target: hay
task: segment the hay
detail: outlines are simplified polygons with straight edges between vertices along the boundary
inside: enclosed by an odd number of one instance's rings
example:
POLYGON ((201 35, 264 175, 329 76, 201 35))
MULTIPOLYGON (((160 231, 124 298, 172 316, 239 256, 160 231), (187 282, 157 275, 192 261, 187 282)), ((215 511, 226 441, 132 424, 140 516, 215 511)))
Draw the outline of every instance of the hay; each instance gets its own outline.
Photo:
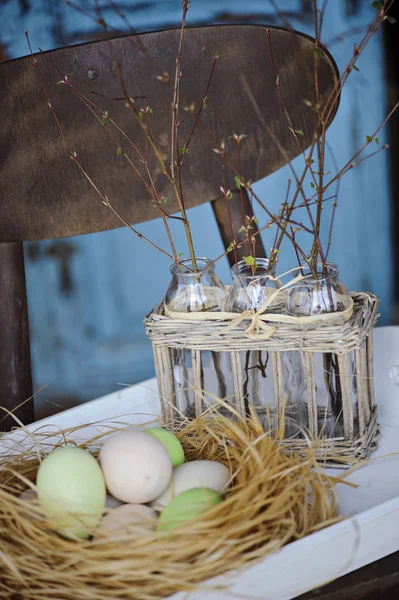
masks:
MULTIPOLYGON (((134 539, 124 534, 110 540, 98 539, 75 542, 60 538, 43 520, 31 518, 38 515, 37 509, 18 499, 17 495, 34 484, 39 462, 37 447, 24 454, 0 456, 0 597, 27 600, 103 600, 107 598, 129 600, 155 600, 179 591, 196 589, 202 581, 252 563, 294 541, 337 521, 338 507, 332 479, 325 476, 316 462, 314 445, 301 455, 283 447, 281 430, 276 439, 265 433, 257 420, 245 422, 208 414, 207 418, 182 423, 176 433, 183 444, 187 459, 215 459, 227 465, 232 475, 231 485, 222 504, 213 507, 204 515, 167 535, 154 533, 134 539)), ((96 453, 108 431, 81 446, 96 453)), ((76 429, 62 432, 64 440, 72 440, 76 429)))

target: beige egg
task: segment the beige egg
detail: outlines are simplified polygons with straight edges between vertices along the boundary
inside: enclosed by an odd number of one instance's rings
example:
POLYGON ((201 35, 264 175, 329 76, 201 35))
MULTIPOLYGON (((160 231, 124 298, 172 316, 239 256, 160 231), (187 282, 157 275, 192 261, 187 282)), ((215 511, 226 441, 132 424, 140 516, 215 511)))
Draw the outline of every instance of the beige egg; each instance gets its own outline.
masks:
POLYGON ((94 538, 115 537, 123 535, 127 535, 132 537, 143 536, 155 531, 157 520, 155 511, 145 505, 135 504, 124 504, 110 511, 104 516, 96 533, 94 538))
POLYGON ((155 500, 151 504, 152 508, 158 511, 162 511, 171 501, 175 497, 189 490, 199 488, 205 488, 210 489, 222 495, 230 479, 231 475, 229 469, 224 465, 216 461, 206 460, 195 460, 178 466, 174 470, 171 481, 167 489, 155 500))
POLYGON ((167 451, 159 440, 152 436, 138 430, 130 429, 110 436, 106 441, 100 452, 99 459, 108 491, 114 497, 124 502, 138 504, 150 502, 159 496, 169 485, 172 475, 172 463, 167 451))

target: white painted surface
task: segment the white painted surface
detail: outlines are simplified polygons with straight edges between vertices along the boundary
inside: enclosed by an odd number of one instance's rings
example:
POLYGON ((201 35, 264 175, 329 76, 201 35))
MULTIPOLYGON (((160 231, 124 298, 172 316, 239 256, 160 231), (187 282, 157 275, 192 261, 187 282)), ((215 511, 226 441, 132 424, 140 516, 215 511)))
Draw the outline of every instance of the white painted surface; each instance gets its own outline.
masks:
MULTIPOLYGON (((348 516, 344 521, 286 546, 279 552, 260 561, 251 567, 205 582, 201 590, 188 595, 182 593, 171 596, 169 600, 230 600, 241 598, 248 600, 289 600, 304 592, 374 561, 399 549, 399 440, 399 386, 392 382, 389 373, 392 365, 399 364, 399 327, 376 328, 375 335, 375 390, 379 409, 382 434, 378 449, 371 462, 348 478, 359 486, 355 490, 341 484, 337 488, 340 501, 341 514, 348 516)), ((25 432, 17 431, 3 438, 0 445, 11 450, 20 448, 20 444, 33 445, 27 432, 35 432, 35 437, 42 437, 44 442, 54 438, 61 429, 91 423, 91 427, 76 431, 74 438, 81 441, 91 437, 108 426, 127 423, 144 424, 155 420, 159 417, 160 409, 155 380, 152 379, 33 424, 27 427, 25 432)))

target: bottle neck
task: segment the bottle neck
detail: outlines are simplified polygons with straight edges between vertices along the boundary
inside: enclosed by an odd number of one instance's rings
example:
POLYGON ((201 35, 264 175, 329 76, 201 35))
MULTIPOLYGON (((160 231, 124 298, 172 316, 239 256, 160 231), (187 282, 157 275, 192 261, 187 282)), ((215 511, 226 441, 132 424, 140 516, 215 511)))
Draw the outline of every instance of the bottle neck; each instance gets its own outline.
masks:
POLYGON ((231 272, 234 280, 246 282, 260 280, 258 281, 266 280, 272 277, 275 277, 276 269, 276 265, 271 265, 268 259, 263 258, 254 259, 256 266, 248 265, 244 259, 232 267, 231 272))
POLYGON ((294 276, 302 276, 304 281, 307 285, 321 286, 326 285, 332 283, 338 279, 338 275, 339 273, 338 268, 335 264, 331 263, 318 263, 316 268, 316 272, 311 270, 308 265, 303 265, 294 271, 294 276))
POLYGON ((174 279, 176 279, 180 284, 190 285, 194 283, 198 284, 208 277, 212 276, 214 272, 214 265, 210 259, 206 258, 196 258, 197 270, 198 271, 194 272, 192 261, 190 259, 186 259, 177 264, 175 263, 171 266, 170 271, 174 279))

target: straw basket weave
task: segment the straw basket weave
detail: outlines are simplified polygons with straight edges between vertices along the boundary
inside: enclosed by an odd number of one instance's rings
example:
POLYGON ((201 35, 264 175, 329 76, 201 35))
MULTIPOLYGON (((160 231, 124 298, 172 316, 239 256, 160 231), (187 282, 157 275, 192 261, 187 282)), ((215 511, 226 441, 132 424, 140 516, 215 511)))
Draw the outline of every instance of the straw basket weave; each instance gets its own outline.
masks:
POLYGON ((165 423, 171 425, 179 417, 176 402, 179 385, 175 357, 179 350, 190 354, 192 392, 194 396, 195 418, 205 410, 204 394, 211 391, 204 386, 202 363, 206 354, 229 356, 229 377, 234 393, 225 401, 234 403, 237 410, 243 417, 248 410, 248 402, 244 391, 241 356, 248 351, 267 351, 272 372, 273 396, 270 409, 275 427, 279 424, 286 405, 286 389, 283 384, 284 353, 293 351, 300 362, 304 380, 304 394, 307 418, 306 433, 287 440, 296 449, 300 449, 312 439, 323 437, 323 413, 328 417, 326 406, 320 402, 320 379, 318 384, 315 369, 317 358, 331 356, 335 366, 335 377, 338 382, 341 407, 340 416, 342 426, 338 435, 330 435, 325 445, 319 446, 318 454, 320 459, 349 464, 351 459, 366 458, 376 447, 379 431, 377 420, 377 407, 374 399, 372 330, 378 317, 378 299, 373 293, 351 293, 352 307, 348 317, 338 313, 329 314, 328 319, 309 317, 300 318, 272 315, 262 315, 261 327, 256 327, 243 316, 224 313, 187 314, 182 318, 166 317, 163 302, 146 317, 144 324, 153 346, 155 368, 165 423))

